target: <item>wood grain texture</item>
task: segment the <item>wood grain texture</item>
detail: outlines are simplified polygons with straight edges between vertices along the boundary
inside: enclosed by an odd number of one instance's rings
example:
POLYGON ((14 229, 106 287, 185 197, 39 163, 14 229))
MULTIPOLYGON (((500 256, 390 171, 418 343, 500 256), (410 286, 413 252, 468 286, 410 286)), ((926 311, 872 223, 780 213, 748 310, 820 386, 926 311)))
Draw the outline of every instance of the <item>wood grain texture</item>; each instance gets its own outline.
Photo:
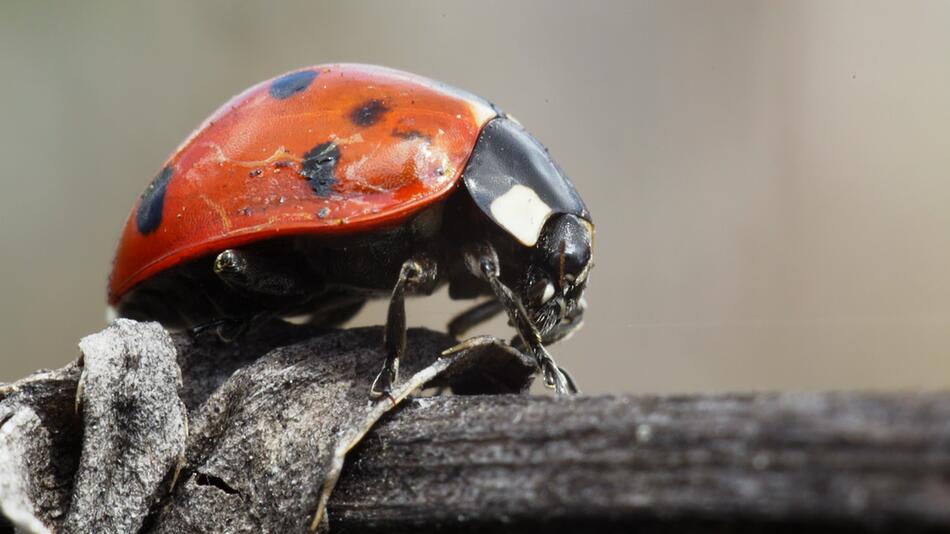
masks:
POLYGON ((370 434, 352 456, 330 505, 331 525, 340 532, 388 531, 571 532, 585 531, 764 532, 820 531, 863 532, 942 531, 950 526, 950 393, 887 395, 889 394, 807 393, 709 396, 532 398, 523 396, 466 397, 421 399, 408 404, 370 434))

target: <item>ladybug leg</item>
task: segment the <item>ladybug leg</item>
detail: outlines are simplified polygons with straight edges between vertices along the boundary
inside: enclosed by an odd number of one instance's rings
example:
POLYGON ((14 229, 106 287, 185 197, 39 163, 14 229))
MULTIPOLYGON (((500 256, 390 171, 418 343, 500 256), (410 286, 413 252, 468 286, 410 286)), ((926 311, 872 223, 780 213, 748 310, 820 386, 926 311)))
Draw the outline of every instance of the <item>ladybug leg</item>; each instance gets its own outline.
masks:
POLYGON ((224 325, 231 321, 231 319, 223 318, 219 318, 203 323, 199 324, 188 329, 188 333, 193 337, 196 338, 208 330, 215 329, 224 325))
POLYGON ((229 288, 255 304, 241 316, 224 316, 193 327, 189 331, 195 337, 209 330, 214 330, 221 341, 230 342, 240 337, 253 326, 267 321, 278 315, 289 305, 304 299, 314 284, 266 256, 236 249, 227 249, 216 256, 213 265, 213 273, 229 288))
POLYGON ((274 317, 275 313, 261 312, 245 318, 235 318, 223 317, 191 327, 188 331, 195 339, 210 330, 214 330, 220 340, 226 343, 234 341, 256 324, 262 323, 274 317))
POLYGON ((313 291, 315 285, 310 280, 262 254, 234 249, 228 249, 218 254, 213 264, 214 274, 227 286, 250 299, 265 305, 272 305, 303 297, 313 291))
POLYGON ((406 289, 423 285, 436 279, 436 267, 435 263, 422 256, 411 258, 403 263, 391 296, 384 333, 384 349, 386 353, 386 359, 382 369, 374 381, 370 392, 373 397, 388 396, 398 377, 399 360, 405 352, 406 344, 406 326, 405 297, 406 289))
POLYGON ((476 326, 489 320, 505 310, 503 306, 497 299, 493 298, 484 302, 478 304, 456 315, 448 324, 448 331, 450 335, 456 338, 460 338, 468 331, 476 326))
POLYGON ((521 340, 535 358, 547 386, 554 389, 560 394, 574 394, 578 391, 574 382, 558 366, 544 346, 542 337, 518 298, 499 278, 500 272, 498 257, 492 246, 486 243, 479 243, 465 252, 465 263, 470 272, 488 282, 500 303, 507 313, 521 340))

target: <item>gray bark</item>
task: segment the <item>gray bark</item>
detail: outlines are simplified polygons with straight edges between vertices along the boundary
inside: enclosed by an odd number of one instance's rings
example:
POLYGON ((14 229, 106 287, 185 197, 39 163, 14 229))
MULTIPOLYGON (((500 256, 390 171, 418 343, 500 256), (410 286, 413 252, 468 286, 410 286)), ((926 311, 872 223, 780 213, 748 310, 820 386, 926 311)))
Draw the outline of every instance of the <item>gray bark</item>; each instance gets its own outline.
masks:
POLYGON ((63 532, 133 532, 138 531, 150 509, 168 489, 170 482, 163 482, 170 474, 173 479, 184 453, 187 430, 187 413, 179 395, 182 379, 176 360, 175 348, 169 336, 159 325, 119 321, 111 328, 83 339, 80 345, 84 360, 76 408, 82 417, 83 443, 76 476, 72 489, 72 499, 63 532))
POLYGON ((369 435, 353 456, 330 503, 331 525, 343 532, 457 532, 463 527, 482 532, 608 532, 612 531, 729 532, 889 532, 946 531, 950 526, 950 394, 791 393, 783 394, 642 397, 624 396, 566 398, 507 396, 418 399, 407 404, 369 435))

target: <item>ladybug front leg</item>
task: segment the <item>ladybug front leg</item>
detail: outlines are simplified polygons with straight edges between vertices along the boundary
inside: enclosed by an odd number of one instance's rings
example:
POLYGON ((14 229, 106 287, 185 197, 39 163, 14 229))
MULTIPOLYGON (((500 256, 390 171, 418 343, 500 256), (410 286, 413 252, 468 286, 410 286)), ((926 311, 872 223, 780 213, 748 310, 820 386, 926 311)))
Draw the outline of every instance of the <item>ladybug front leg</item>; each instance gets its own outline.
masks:
POLYGON ((405 352, 406 344, 406 324, 405 299, 406 289, 429 286, 435 280, 437 273, 437 267, 435 263, 423 256, 416 256, 403 263, 391 296, 384 333, 384 349, 386 353, 386 360, 382 369, 374 381, 371 390, 371 396, 375 397, 388 396, 398 377, 399 360, 405 352))
POLYGON ((576 394, 577 390, 574 381, 559 368, 544 346, 542 337, 518 298, 500 279, 500 269, 497 254, 489 243, 479 243, 468 248, 464 255, 466 265, 470 272, 488 282, 498 301, 506 311, 521 340, 537 361, 547 386, 553 388, 560 394, 576 394))

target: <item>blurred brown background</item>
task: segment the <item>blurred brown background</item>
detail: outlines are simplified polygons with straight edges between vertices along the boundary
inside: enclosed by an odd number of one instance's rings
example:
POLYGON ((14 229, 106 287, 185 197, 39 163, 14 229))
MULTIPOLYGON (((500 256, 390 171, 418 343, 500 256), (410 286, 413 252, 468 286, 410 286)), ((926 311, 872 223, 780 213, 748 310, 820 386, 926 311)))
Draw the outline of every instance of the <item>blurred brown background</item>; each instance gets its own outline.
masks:
MULTIPOLYGON (((134 200, 171 151, 201 120, 227 98, 255 82, 300 66, 335 61, 378 63, 434 77, 485 96, 513 113, 548 146, 586 198, 599 229, 586 330, 552 350, 588 392, 651 392, 767 389, 948 387, 950 381, 950 2, 469 2, 262 2, 47 3, 4 0, 0 6, 0 246, 0 313, 0 380, 11 380, 39 367, 59 366, 76 356, 78 338, 103 327, 104 286, 118 232, 134 200)), ((442 298, 414 301, 409 322, 438 326, 460 305, 442 298)), ((361 315, 360 324, 382 323, 385 311, 381 304, 361 315)), ((507 332, 500 321, 490 331, 507 332)))

